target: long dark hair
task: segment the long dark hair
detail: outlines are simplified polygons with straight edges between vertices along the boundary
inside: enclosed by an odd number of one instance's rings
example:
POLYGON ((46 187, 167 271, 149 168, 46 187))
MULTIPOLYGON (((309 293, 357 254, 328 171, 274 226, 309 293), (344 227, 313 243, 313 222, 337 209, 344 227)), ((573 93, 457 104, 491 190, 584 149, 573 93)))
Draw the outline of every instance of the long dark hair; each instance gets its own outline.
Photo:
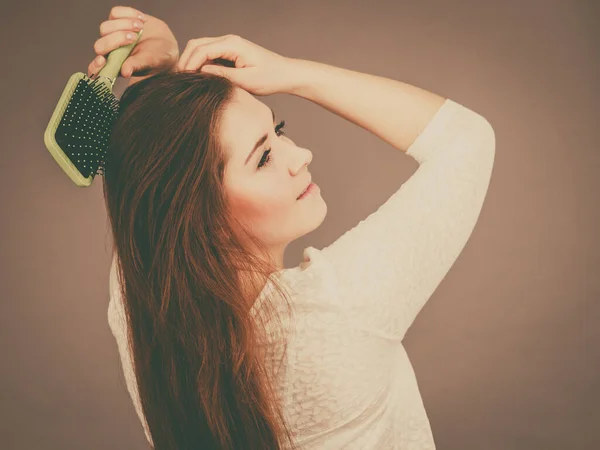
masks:
MULTIPOLYGON (((235 86, 225 78, 210 74, 166 71, 128 86, 121 97, 117 122, 109 140, 104 177, 104 194, 118 262, 117 271, 128 329, 128 340, 142 408, 155 450, 222 449, 276 449, 293 447, 291 433, 286 425, 274 382, 277 366, 270 371, 264 361, 271 338, 265 331, 278 316, 271 296, 261 303, 261 313, 252 318, 249 309, 270 278, 280 300, 288 300, 282 287, 272 275, 276 268, 265 247, 231 214, 223 180, 227 158, 217 137, 222 115, 235 92, 235 86)), ((285 345, 278 361, 284 360, 285 345)))

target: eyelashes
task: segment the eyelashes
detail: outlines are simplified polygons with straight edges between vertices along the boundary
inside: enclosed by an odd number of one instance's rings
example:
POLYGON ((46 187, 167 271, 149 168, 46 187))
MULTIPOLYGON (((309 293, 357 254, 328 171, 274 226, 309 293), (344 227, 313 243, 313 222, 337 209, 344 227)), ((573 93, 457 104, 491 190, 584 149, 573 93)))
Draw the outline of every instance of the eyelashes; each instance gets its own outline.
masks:
MULTIPOLYGON (((270 154, 271 150, 272 149, 267 149, 263 154, 261 159, 258 165, 259 170, 265 167, 270 163, 272 158, 270 154)), ((282 135, 286 135, 285 134, 282 130, 285 126, 285 120, 280 121, 275 127, 275 131, 278 136, 282 135)))

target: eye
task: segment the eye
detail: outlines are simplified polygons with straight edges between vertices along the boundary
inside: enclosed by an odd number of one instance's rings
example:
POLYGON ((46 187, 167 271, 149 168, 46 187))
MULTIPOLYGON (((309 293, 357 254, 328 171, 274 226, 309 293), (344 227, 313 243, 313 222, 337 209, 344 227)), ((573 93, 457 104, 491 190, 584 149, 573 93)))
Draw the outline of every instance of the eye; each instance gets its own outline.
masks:
MULTIPOLYGON (((261 159, 258 165, 259 170, 263 168, 268 165, 271 161, 271 157, 270 155, 271 149, 267 149, 263 154, 261 159)), ((275 131, 278 136, 282 135, 286 135, 285 134, 282 130, 285 126, 286 123, 284 119, 278 124, 276 125, 275 130, 275 131)))

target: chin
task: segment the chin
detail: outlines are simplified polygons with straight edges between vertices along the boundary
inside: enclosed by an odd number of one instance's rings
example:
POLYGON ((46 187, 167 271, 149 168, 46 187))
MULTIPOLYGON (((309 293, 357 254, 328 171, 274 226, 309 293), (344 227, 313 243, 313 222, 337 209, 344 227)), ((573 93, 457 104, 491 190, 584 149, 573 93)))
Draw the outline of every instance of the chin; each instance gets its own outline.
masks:
POLYGON ((318 228, 323 222, 325 220, 327 213, 328 209, 325 200, 321 198, 320 201, 315 202, 318 206, 315 207, 315 218, 316 224, 314 227, 314 229, 318 228))

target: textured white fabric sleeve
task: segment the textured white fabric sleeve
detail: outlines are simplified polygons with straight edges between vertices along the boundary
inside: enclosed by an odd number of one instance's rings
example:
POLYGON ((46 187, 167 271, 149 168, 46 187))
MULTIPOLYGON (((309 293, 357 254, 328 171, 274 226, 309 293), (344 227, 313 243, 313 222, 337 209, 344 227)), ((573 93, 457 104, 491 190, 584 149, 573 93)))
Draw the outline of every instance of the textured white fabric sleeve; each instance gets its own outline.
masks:
POLYGON ((407 154, 419 163, 417 170, 391 197, 374 212, 321 251, 344 292, 340 299, 344 311, 351 315, 356 325, 373 333, 402 339, 415 318, 447 273, 466 244, 478 219, 491 177, 495 151, 495 136, 493 128, 483 116, 447 98, 436 114, 409 148, 407 154))
POLYGON ((117 275, 116 270, 115 259, 114 257, 110 268, 109 283, 109 293, 110 297, 108 311, 108 320, 109 326, 117 344, 127 389, 134 405, 138 417, 144 429, 144 432, 149 443, 153 448, 153 442, 151 438, 145 418, 142 411, 133 365, 129 349, 128 339, 126 334, 127 326, 118 285, 117 275))

